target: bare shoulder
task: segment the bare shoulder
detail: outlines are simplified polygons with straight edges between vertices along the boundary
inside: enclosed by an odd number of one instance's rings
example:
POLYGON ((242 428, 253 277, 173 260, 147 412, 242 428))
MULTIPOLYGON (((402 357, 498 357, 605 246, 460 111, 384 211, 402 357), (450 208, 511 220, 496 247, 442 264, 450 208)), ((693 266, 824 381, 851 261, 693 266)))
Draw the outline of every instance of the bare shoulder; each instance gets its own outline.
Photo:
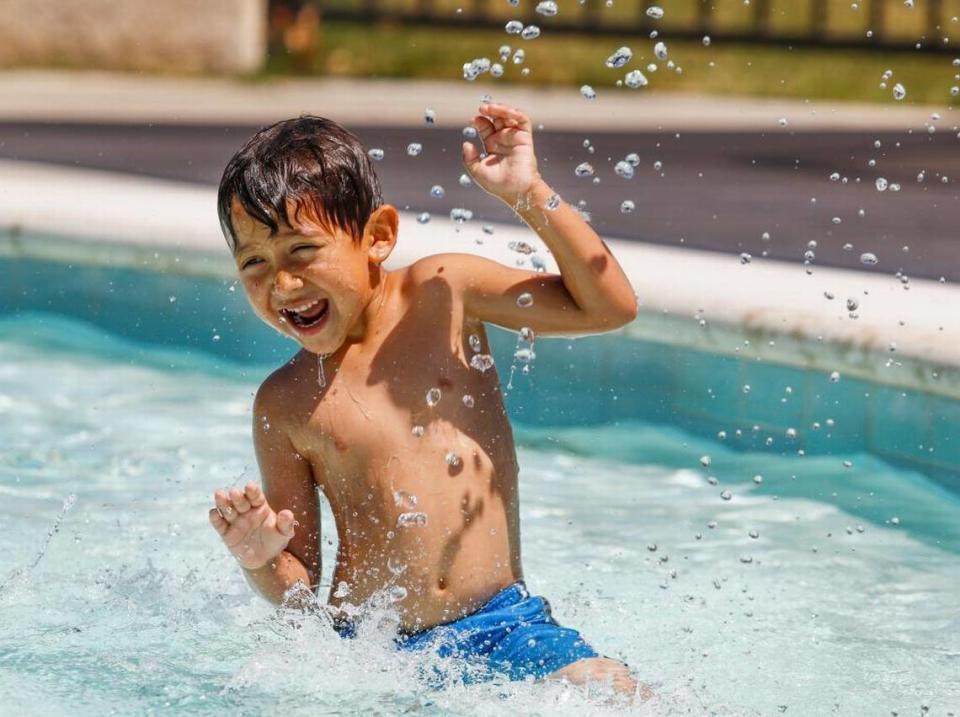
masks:
POLYGON ((254 400, 254 413, 257 420, 264 420, 275 423, 284 421, 291 416, 291 408, 297 405, 297 399, 300 393, 297 389, 304 381, 304 353, 302 350, 292 359, 276 369, 261 383, 254 400))
POLYGON ((440 253, 421 258, 406 269, 407 274, 406 281, 416 286, 420 286, 432 281, 440 280, 447 284, 461 289, 467 286, 476 275, 503 267, 497 263, 476 255, 465 253, 440 253))

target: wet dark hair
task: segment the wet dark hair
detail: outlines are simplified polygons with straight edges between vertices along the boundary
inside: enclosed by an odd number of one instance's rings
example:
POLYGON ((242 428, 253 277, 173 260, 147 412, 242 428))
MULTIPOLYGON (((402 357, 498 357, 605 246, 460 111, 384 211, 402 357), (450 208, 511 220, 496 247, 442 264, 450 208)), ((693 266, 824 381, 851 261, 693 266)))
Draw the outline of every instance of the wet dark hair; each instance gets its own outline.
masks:
POLYGON ((305 211, 325 223, 347 231, 358 240, 370 214, 383 203, 379 180, 364 147, 355 135, 334 121, 320 117, 305 115, 298 118, 282 121, 260 130, 231 158, 224 171, 218 190, 218 212, 222 230, 232 251, 236 250, 237 241, 230 213, 232 203, 235 197, 249 216, 270 228, 272 236, 279 231, 281 223, 290 224, 286 200, 292 200, 295 206, 293 219, 299 221, 301 212, 305 211))

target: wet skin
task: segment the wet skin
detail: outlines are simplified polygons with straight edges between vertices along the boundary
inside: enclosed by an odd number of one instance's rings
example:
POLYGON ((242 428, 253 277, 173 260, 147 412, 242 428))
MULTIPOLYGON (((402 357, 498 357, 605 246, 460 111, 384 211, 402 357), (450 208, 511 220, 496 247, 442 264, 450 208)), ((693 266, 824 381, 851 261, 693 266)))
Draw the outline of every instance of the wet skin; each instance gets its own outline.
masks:
MULTIPOLYGON (((254 402, 253 433, 263 484, 217 492, 209 518, 258 591, 276 602, 298 580, 315 587, 320 574, 318 490, 330 501, 339 543, 328 603, 335 609, 347 602, 358 605, 387 586, 395 587, 402 630, 417 631, 470 614, 505 587, 521 578, 516 452, 495 369, 482 371, 471 366, 471 335, 480 341, 480 353, 489 354, 483 321, 517 330, 526 326, 541 334, 574 334, 602 331, 622 325, 636 316, 636 300, 621 268, 593 231, 566 204, 548 214, 542 208, 553 192, 537 174, 528 118, 515 110, 491 105, 474 121, 490 155, 482 158, 472 146, 464 146, 464 163, 479 186, 513 204, 520 198, 520 214, 551 248, 562 274, 546 274, 514 269, 469 255, 437 254, 393 272, 382 268, 398 238, 398 214, 390 204, 374 210, 358 238, 295 205, 289 205, 291 222, 274 235, 234 202, 232 215, 237 241, 235 256, 241 281, 254 312, 269 325, 297 341, 303 349, 263 383, 254 402), (403 526, 403 513, 425 513, 426 524, 403 526), (521 293, 531 293, 535 304, 523 309, 516 302, 521 293), (431 389, 439 389, 442 398, 431 407, 425 398, 431 389), (317 357, 322 357, 324 382, 320 380, 317 357)), ((632 682, 619 662, 598 658, 569 666, 557 674, 579 681, 586 675, 614 677, 619 690, 632 682)))

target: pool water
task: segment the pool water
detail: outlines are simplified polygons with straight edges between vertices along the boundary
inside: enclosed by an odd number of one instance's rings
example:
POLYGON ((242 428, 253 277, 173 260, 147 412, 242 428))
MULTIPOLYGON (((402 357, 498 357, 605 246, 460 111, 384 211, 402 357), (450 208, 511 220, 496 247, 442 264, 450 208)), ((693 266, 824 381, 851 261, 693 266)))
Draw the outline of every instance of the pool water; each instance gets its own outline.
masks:
MULTIPOLYGON (((80 715, 169 713, 310 714, 625 714, 570 686, 496 683, 430 692, 416 681, 424 656, 389 650, 389 633, 372 631, 357 641, 341 641, 320 619, 277 610, 253 594, 206 520, 213 489, 257 478, 250 437, 252 395, 266 370, 127 341, 75 320, 40 313, 0 318, 0 685, 4 714, 80 715)), ((627 661, 659 696, 636 714, 810 715, 921 714, 960 714, 960 498, 918 474, 893 468, 867 454, 850 456, 852 468, 838 472, 839 455, 804 457, 738 452, 663 424, 624 422, 600 427, 518 428, 524 569, 529 589, 549 598, 558 621, 578 628, 602 653, 627 661), (710 455, 709 473, 699 462, 710 455)), ((324 504, 323 585, 329 584, 336 544, 329 508, 324 504)))

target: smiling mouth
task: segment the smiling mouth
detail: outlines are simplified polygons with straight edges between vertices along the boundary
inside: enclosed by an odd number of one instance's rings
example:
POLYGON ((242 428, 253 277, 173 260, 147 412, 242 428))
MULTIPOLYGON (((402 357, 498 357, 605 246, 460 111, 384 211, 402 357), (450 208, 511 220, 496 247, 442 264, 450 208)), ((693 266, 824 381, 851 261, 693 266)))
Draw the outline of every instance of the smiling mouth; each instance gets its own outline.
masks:
POLYGON ((320 325, 326 317, 329 311, 329 301, 325 299, 317 299, 310 302, 294 307, 280 310, 281 316, 294 326, 301 329, 309 329, 314 328, 320 325))

